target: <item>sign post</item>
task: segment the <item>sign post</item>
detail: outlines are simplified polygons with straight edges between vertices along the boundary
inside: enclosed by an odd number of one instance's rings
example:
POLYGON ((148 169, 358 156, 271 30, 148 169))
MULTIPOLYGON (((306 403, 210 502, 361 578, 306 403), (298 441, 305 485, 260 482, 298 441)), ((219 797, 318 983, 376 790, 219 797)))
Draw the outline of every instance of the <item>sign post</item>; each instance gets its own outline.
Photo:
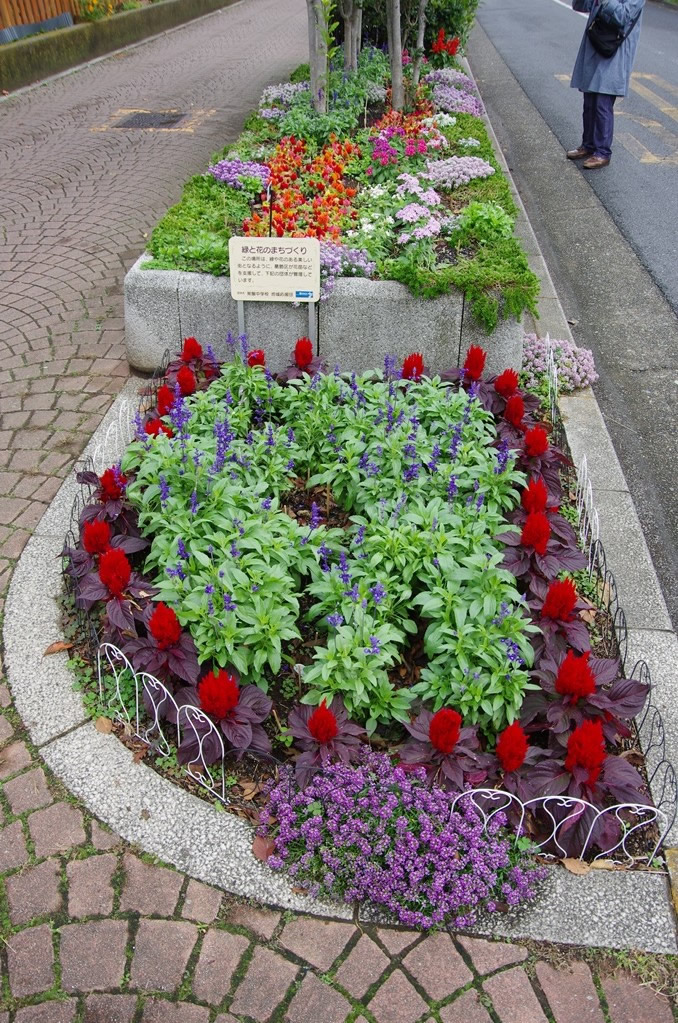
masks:
POLYGON ((307 303, 309 310, 309 336, 315 348, 317 341, 315 309, 320 297, 320 242, 315 238, 231 237, 229 241, 229 254, 231 297, 238 302, 238 322, 240 334, 245 334, 245 301, 307 303))

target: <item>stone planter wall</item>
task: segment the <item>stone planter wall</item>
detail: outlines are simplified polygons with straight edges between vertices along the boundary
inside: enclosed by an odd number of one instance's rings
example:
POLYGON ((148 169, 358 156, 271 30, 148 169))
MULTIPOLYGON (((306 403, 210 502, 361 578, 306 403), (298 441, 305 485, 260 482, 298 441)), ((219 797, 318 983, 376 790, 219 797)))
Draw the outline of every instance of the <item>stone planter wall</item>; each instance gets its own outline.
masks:
MULTIPOLYGON (((488 372, 521 367, 523 330, 521 321, 503 319, 489 336, 473 319, 459 291, 430 300, 415 299, 404 285, 394 282, 378 282, 359 278, 338 280, 330 299, 320 303, 317 318, 318 353, 330 368, 361 371, 381 366, 387 353, 401 358, 413 351, 422 351, 429 371, 438 372, 461 364, 470 343, 481 343, 488 353, 488 372)), ((224 339, 229 330, 238 333, 237 303, 230 297, 230 279, 188 272, 140 269, 151 258, 144 253, 126 275, 124 288, 126 344, 129 363, 136 369, 151 372, 160 366, 164 350, 178 351, 184 337, 195 336, 204 346, 211 344, 219 357, 226 355, 224 339)), ((308 306, 254 302, 245 304, 245 330, 251 346, 265 348, 268 367, 275 373, 288 365, 296 338, 309 334, 308 306)))

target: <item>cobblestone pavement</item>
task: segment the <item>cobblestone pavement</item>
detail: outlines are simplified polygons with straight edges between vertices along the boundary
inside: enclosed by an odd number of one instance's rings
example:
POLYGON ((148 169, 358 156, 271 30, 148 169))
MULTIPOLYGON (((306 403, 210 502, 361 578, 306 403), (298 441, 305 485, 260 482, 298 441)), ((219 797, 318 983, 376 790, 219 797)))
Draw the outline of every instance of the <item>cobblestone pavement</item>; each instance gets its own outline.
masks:
MULTIPOLYGON (((228 896, 146 859, 96 822, 54 781, 27 740, 6 688, 0 685, 0 970, 1 974, 0 1023, 265 1023, 424 1023, 668 1023, 673 1017, 669 1003, 627 975, 594 974, 583 959, 558 950, 374 928, 314 920, 233 903, 228 896)), ((0 395, 0 600, 24 543, 128 374, 123 348, 122 279, 161 213, 178 198, 183 181, 236 131, 266 83, 282 79, 305 55, 305 16, 301 0, 250 0, 128 52, 0 103, 0 395), (111 127, 119 111, 178 109, 192 114, 193 131, 129 131, 111 127)))

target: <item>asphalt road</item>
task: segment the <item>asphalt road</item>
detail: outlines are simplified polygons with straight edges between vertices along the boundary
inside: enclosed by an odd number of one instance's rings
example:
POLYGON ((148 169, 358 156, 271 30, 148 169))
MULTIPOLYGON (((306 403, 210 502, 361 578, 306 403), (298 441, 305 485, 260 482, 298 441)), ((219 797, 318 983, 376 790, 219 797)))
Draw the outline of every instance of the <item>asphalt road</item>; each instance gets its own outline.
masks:
POLYGON ((594 389, 640 518, 674 626, 678 629, 678 499, 675 474, 678 463, 678 132, 678 10, 647 2, 632 89, 617 110, 612 164, 603 170, 589 173, 564 158, 564 151, 581 142, 581 95, 569 87, 569 78, 586 20, 561 0, 483 0, 468 49, 470 63, 578 343, 593 349, 600 378, 594 389))

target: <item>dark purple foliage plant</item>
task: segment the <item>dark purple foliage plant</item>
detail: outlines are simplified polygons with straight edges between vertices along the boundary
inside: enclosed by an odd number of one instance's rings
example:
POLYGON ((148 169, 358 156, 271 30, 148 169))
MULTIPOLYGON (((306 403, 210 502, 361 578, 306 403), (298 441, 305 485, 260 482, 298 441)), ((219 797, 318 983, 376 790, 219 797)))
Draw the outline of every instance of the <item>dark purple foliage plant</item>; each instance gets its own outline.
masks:
POLYGON ((336 760, 346 763, 354 761, 358 755, 361 744, 360 740, 365 734, 365 728, 350 721, 340 697, 335 697, 328 708, 324 699, 317 708, 301 705, 290 712, 288 719, 288 730, 303 751, 295 760, 295 776, 298 783, 303 789, 317 770, 336 760))
POLYGON ((476 728, 472 727, 462 727, 462 717, 452 708, 442 708, 434 714, 423 708, 416 718, 405 726, 411 737, 399 750, 400 759, 404 764, 422 766, 426 769, 426 774, 429 784, 434 783, 458 792, 466 788, 481 784, 486 778, 489 758, 482 754, 476 728))

